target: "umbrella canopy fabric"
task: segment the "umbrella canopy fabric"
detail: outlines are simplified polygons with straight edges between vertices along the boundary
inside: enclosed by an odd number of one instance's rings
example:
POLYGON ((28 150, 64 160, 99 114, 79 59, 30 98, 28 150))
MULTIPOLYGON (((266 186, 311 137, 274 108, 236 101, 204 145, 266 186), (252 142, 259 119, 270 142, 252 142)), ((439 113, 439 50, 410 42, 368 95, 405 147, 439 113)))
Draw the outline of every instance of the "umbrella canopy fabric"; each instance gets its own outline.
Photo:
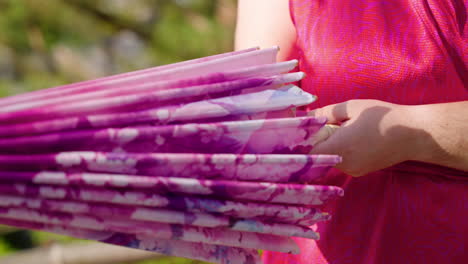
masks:
POLYGON ((300 249, 290 237, 319 239, 319 235, 309 226, 330 219, 330 215, 320 210, 322 206, 344 195, 340 187, 319 185, 317 180, 342 159, 336 155, 308 155, 320 138, 327 119, 296 115, 296 108, 313 103, 317 98, 292 84, 305 77, 301 72, 292 72, 298 61, 275 62, 278 48, 268 49, 248 49, 52 88, 0 99, 0 223, 25 228, 48 231, 91 240, 217 263, 260 263, 258 249, 297 254, 300 249))

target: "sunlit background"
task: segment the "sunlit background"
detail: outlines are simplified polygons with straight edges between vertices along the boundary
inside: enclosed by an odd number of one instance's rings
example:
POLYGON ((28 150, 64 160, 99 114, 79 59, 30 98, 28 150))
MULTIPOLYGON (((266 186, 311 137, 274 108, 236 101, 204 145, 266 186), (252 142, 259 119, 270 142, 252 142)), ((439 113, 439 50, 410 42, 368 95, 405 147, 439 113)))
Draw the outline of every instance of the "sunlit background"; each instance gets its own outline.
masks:
MULTIPOLYGON (((232 50, 236 7, 236 0, 0 0, 0 96, 6 96, 102 76, 215 54, 232 50)), ((135 263, 139 264, 200 263, 196 261, 152 255, 142 251, 126 251, 121 247, 111 248, 46 233, 22 231, 0 226, 0 264, 104 264, 135 263)))
POLYGON ((224 52, 232 49, 236 2, 229 0, 51 0, 44 1, 32 0, 0 0, 0 90, 3 96, 106 75, 174 62, 224 52))

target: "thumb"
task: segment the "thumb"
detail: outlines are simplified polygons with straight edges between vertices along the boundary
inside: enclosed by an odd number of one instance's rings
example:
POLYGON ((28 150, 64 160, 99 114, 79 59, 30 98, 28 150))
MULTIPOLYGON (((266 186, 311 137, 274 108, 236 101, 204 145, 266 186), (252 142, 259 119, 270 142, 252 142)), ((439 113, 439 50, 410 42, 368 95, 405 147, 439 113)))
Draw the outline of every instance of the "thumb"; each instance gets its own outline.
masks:
POLYGON ((309 116, 318 117, 326 117, 328 121, 329 124, 339 124, 349 119, 349 117, 347 109, 347 103, 338 103, 340 104, 335 104, 316 109, 309 112, 308 113, 309 116))
POLYGON ((342 139, 343 135, 340 132, 339 126, 333 125, 326 125, 312 138, 316 141, 312 150, 309 154, 334 154, 336 155, 340 153, 342 139))
POLYGON ((327 140, 340 126, 327 124, 318 131, 312 138, 312 143, 314 146, 322 142, 327 140))

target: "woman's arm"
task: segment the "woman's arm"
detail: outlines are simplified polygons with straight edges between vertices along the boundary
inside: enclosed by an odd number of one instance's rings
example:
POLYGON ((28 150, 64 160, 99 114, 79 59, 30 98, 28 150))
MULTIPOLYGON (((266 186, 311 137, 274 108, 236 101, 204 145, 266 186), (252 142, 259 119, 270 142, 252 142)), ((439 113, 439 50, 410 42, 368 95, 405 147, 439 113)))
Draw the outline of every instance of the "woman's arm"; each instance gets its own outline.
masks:
POLYGON ((418 154, 415 160, 436 164, 461 170, 468 171, 468 101, 461 102, 414 106, 417 119, 417 125, 427 133, 428 138, 421 140, 418 154))
POLYGON ((407 160, 415 160, 468 171, 468 101, 449 103, 412 106, 398 105, 375 100, 352 100, 347 102, 324 107, 311 112, 310 114, 316 116, 325 116, 329 119, 329 123, 341 125, 331 137, 316 146, 311 153, 318 154, 337 154, 343 156, 343 162, 337 166, 342 171, 354 176, 361 176, 374 171, 382 169, 407 160))
POLYGON ((267 47, 280 46, 280 51, 278 55, 278 60, 285 60, 294 44, 296 35, 294 26, 291 20, 289 10, 289 0, 238 0, 238 11, 236 31, 235 42, 235 48, 236 50, 259 46, 263 48, 267 47))

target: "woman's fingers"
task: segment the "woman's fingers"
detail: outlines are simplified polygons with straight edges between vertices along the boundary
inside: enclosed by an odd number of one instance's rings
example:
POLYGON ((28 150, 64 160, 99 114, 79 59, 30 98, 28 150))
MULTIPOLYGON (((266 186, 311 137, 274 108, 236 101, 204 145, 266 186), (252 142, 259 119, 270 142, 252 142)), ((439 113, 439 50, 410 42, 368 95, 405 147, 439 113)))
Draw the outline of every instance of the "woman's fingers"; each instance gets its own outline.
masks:
POLYGON ((327 124, 319 130, 320 131, 316 133, 312 139, 313 141, 313 145, 315 145, 327 140, 340 126, 329 124, 327 124))
POLYGON ((347 106, 348 108, 348 103, 346 102, 342 103, 330 105, 310 111, 308 114, 310 116, 319 117, 323 116, 327 118, 329 124, 339 124, 343 122, 348 120, 350 118, 349 116, 347 106))
POLYGON ((324 140, 317 142, 317 145, 315 145, 310 154, 332 154, 339 155, 341 154, 342 144, 343 144, 341 132, 337 132, 336 135, 329 135, 329 137, 324 140))

